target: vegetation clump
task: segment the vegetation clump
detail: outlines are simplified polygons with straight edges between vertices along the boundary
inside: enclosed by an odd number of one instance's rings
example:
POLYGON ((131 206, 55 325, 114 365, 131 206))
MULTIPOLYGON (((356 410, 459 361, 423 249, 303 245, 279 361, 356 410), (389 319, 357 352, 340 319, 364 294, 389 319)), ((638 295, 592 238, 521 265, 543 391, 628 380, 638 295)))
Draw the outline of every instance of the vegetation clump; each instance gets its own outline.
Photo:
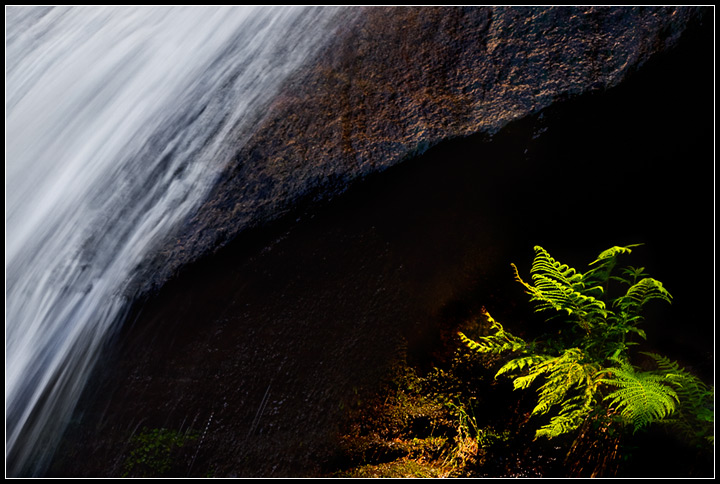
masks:
POLYGON ((513 264, 516 278, 529 294, 537 312, 552 315, 536 339, 522 338, 508 331, 482 307, 478 317, 464 323, 454 342, 451 358, 441 357, 428 372, 406 363, 399 364, 396 377, 371 401, 357 407, 342 433, 339 455, 328 475, 346 477, 609 477, 637 472, 634 460, 657 452, 656 446, 669 447, 664 453, 678 460, 694 459, 704 473, 708 455, 713 456, 714 389, 670 359, 639 346, 646 338, 643 311, 653 301, 668 304, 673 298, 661 282, 649 277, 642 267, 617 269, 617 258, 631 252, 635 245, 604 250, 584 274, 555 260, 542 247, 536 247, 530 282, 523 280, 513 264), (503 377, 511 377, 513 385, 506 385, 503 377), (663 427, 671 432, 658 434, 663 427))
MULTIPOLYGON (((335 471, 329 473, 336 477, 446 477, 541 476, 540 469, 530 469, 539 463, 528 463, 528 453, 509 450, 518 447, 518 442, 529 438, 521 426, 526 417, 525 412, 514 405, 507 406, 507 397, 486 369, 492 357, 480 358, 459 344, 449 362, 424 372, 406 363, 398 365, 397 374, 374 399, 357 407, 342 432, 338 458, 331 464, 335 471)), ((554 464, 550 457, 542 465, 554 464)))
POLYGON ((570 451, 596 446, 589 441, 605 441, 606 448, 592 473, 601 473, 617 463, 620 438, 628 432, 634 433, 652 424, 670 425, 700 446, 713 446, 713 389, 666 357, 650 352, 631 353, 631 347, 647 337, 640 325, 644 320, 641 311, 652 299, 670 303, 673 298, 660 282, 646 275, 643 268, 628 267, 615 274, 618 256, 629 253, 636 246, 614 247, 601 253, 585 274, 557 261, 542 247, 537 246, 531 270, 532 283, 524 282, 514 264, 516 278, 525 288, 538 312, 551 312, 551 319, 560 319, 560 327, 555 333, 546 333, 538 340, 526 341, 506 330, 485 311, 485 316, 491 324, 491 334, 472 339, 461 333, 460 337, 469 348, 483 354, 510 355, 494 375, 512 377, 514 389, 536 389, 537 402, 531 413, 535 417, 545 417, 535 434, 535 438, 554 438, 568 434, 577 436, 570 451), (636 361, 640 356, 653 363, 650 369, 641 368, 636 361))
POLYGON ((189 455, 180 455, 188 443, 197 439, 197 433, 184 434, 174 430, 163 428, 149 429, 144 427, 141 431, 130 439, 131 450, 125 461, 123 477, 165 477, 173 474, 173 467, 179 463, 187 465, 189 455))

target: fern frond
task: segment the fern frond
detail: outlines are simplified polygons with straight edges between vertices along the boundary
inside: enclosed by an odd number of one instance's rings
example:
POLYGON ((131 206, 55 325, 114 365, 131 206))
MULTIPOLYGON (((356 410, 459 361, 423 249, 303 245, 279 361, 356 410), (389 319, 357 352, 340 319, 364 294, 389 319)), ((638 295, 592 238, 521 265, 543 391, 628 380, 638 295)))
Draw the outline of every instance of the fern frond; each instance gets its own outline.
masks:
POLYGON ((599 262, 604 262, 615 258, 621 254, 628 254, 632 252, 632 248, 637 247, 643 245, 642 243, 638 244, 633 244, 626 246, 615 246, 603 251, 598 255, 597 259, 588 265, 593 265, 599 262))
POLYGON ((547 413, 552 406, 560 404, 564 407, 568 393, 574 389, 586 389, 592 386, 593 376, 598 369, 598 366, 587 362, 585 353, 578 348, 572 348, 567 350, 561 355, 545 362, 537 367, 534 371, 547 374, 545 383, 540 387, 538 395, 538 404, 531 414, 540 414, 547 413))
POLYGON ((529 367, 529 374, 513 379, 514 389, 526 389, 542 375, 546 380, 538 390, 538 401, 531 415, 540 415, 548 413, 554 406, 560 406, 559 414, 551 418, 550 423, 538 430, 536 437, 544 436, 550 438, 577 429, 592 410, 596 388, 595 377, 599 369, 598 365, 588 362, 585 354, 580 348, 570 348, 557 357, 541 356, 536 359, 529 357, 520 358, 505 365, 511 368, 529 367))
POLYGON ((534 277, 537 296, 535 300, 539 302, 538 308, 551 308, 562 311, 564 310, 569 314, 576 314, 582 317, 592 313, 607 314, 604 302, 597 299, 591 296, 587 296, 569 286, 563 284, 549 277, 542 275, 535 275, 534 277))
POLYGON ((655 353, 642 353, 650 357, 655 361, 657 368, 654 372, 661 377, 673 387, 677 394, 680 404, 674 418, 665 420, 667 424, 674 426, 676 430, 684 434, 692 441, 698 442, 702 445, 712 444, 714 440, 714 388, 705 384, 702 380, 680 367, 678 363, 655 353))
MULTIPOLYGON (((522 371, 526 369, 530 369, 536 365, 546 361, 552 357, 549 356, 532 354, 534 355, 525 356, 511 360, 502 366, 495 375, 495 378, 504 374, 513 374, 522 371)), ((526 386, 521 387, 525 388, 526 386)))
MULTIPOLYGON (((530 296, 530 301, 536 303, 536 312, 548 310, 564 311, 579 318, 584 319, 596 315, 603 317, 607 316, 605 303, 591 296, 585 295, 579 290, 585 288, 581 282, 573 282, 576 278, 569 279, 561 273, 549 272, 535 272, 532 276, 535 285, 528 284, 520 277, 517 267, 512 263, 516 279, 525 286, 527 292, 530 296)), ((532 266, 537 270, 553 269, 552 265, 543 264, 539 266, 532 266)))
POLYGON ((615 301, 614 305, 625 311, 632 309, 636 313, 646 303, 652 299, 660 299, 671 303, 672 297, 668 291, 664 288, 662 283, 652 278, 643 278, 629 288, 626 294, 615 301))
POLYGON ((586 420, 593 410, 592 400, 586 393, 575 397, 565 402, 562 409, 558 415, 552 417, 548 423, 536 431, 535 438, 544 437, 549 439, 577 430, 586 420))
POLYGON ((528 366, 529 372, 527 375, 516 377, 513 381, 514 389, 523 389, 527 388, 540 376, 551 371, 551 369, 554 365, 561 357, 555 357, 544 355, 532 355, 528 357, 514 360, 506 364, 496 375, 496 377, 501 374, 518 368, 522 365, 528 366))
POLYGON ((560 414, 551 418, 549 423, 537 430, 535 438, 544 437, 550 439, 561 435, 570 432, 577 430, 585 420, 590 412, 588 411, 576 410, 576 411, 560 414))
POLYGON ((676 372, 683 371, 677 362, 658 354, 650 352, 641 352, 641 354, 645 355, 653 359, 659 371, 668 372, 676 372))
POLYGON ((500 323, 493 319, 487 311, 483 307, 483 314, 490 324, 490 330, 495 330, 495 332, 487 336, 479 337, 477 341, 468 338, 465 334, 459 333, 460 340, 472 350, 482 353, 500 354, 507 352, 513 352, 524 351, 528 344, 521 338, 517 337, 506 331, 500 323))
POLYGON ((594 281, 599 284, 603 284, 608 281, 613 270, 617 262, 617 256, 623 254, 628 254, 632 252, 632 248, 644 245, 642 244, 632 244, 627 246, 614 246, 602 252, 598 255, 597 259, 589 264, 591 266, 598 264, 598 265, 584 274, 582 275, 587 282, 594 281))
POLYGON ((677 362, 661 355, 649 352, 640 352, 643 354, 652 358, 656 364, 657 368, 654 373, 660 374, 666 381, 673 385, 677 392, 681 402, 685 401, 689 402, 703 399, 712 389, 697 377, 681 367, 677 362))
POLYGON ((568 286, 576 290, 581 290, 584 286, 582 274, 577 273, 575 269, 554 259, 545 249, 540 246, 534 246, 536 254, 531 267, 531 275, 539 274, 546 278, 550 278, 555 280, 563 285, 568 286))
POLYGON ((663 419, 675 412, 679 400, 676 391, 668 385, 663 375, 659 375, 652 372, 642 372, 635 370, 630 364, 624 363, 619 367, 606 369, 613 377, 601 379, 602 383, 618 388, 603 399, 609 401, 609 405, 619 410, 620 415, 628 420, 633 426, 635 431, 652 423, 663 419))

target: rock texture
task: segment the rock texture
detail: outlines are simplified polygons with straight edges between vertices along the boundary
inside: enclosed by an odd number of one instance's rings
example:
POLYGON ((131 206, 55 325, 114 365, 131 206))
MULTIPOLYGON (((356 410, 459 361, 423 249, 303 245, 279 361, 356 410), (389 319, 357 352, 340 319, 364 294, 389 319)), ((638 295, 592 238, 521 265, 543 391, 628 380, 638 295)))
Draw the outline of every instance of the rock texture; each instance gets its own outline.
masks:
POLYGON ((312 64, 294 76, 268 108, 266 116, 243 146, 204 205, 174 235, 145 267, 141 282, 143 290, 160 286, 186 264, 213 252, 248 229, 267 223, 296 209, 302 203, 328 200, 345 191, 353 182, 418 155, 439 142, 480 132, 491 136, 510 122, 537 112, 555 102, 614 87, 650 59, 674 46, 685 31, 709 12, 706 7, 352 7, 338 18, 341 33, 312 64))

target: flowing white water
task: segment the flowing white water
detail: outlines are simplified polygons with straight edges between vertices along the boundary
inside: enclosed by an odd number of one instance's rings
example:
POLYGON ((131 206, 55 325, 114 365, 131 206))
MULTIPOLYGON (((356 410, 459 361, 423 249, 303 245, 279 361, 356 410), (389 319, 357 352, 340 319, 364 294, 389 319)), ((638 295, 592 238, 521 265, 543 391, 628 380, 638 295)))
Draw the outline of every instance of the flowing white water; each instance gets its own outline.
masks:
POLYGON ((223 166, 232 156, 286 76, 308 59, 333 31, 336 8, 266 7, 209 8, 199 7, 7 7, 6 12, 6 460, 8 476, 43 473, 99 352, 127 308, 124 292, 135 268, 166 234, 203 199, 223 166))

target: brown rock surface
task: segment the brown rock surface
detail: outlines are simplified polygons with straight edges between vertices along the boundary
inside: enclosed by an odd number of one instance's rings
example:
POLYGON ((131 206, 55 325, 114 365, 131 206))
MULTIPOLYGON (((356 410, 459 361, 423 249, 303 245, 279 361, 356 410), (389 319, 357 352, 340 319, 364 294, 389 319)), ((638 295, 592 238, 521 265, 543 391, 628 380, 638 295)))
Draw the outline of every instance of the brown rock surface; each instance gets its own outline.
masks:
POLYGON ((186 264, 221 247, 247 229, 260 226, 295 209, 302 202, 328 200, 343 192, 355 181, 416 156, 441 141, 478 133, 492 135, 508 123, 541 110, 554 102, 613 87, 654 56, 674 46, 684 31, 698 21, 707 9, 683 7, 354 7, 347 10, 346 27, 315 61, 293 77, 270 106, 246 144, 239 146, 235 162, 228 167, 213 192, 187 223, 166 243, 141 276, 143 286, 158 287, 186 264))

